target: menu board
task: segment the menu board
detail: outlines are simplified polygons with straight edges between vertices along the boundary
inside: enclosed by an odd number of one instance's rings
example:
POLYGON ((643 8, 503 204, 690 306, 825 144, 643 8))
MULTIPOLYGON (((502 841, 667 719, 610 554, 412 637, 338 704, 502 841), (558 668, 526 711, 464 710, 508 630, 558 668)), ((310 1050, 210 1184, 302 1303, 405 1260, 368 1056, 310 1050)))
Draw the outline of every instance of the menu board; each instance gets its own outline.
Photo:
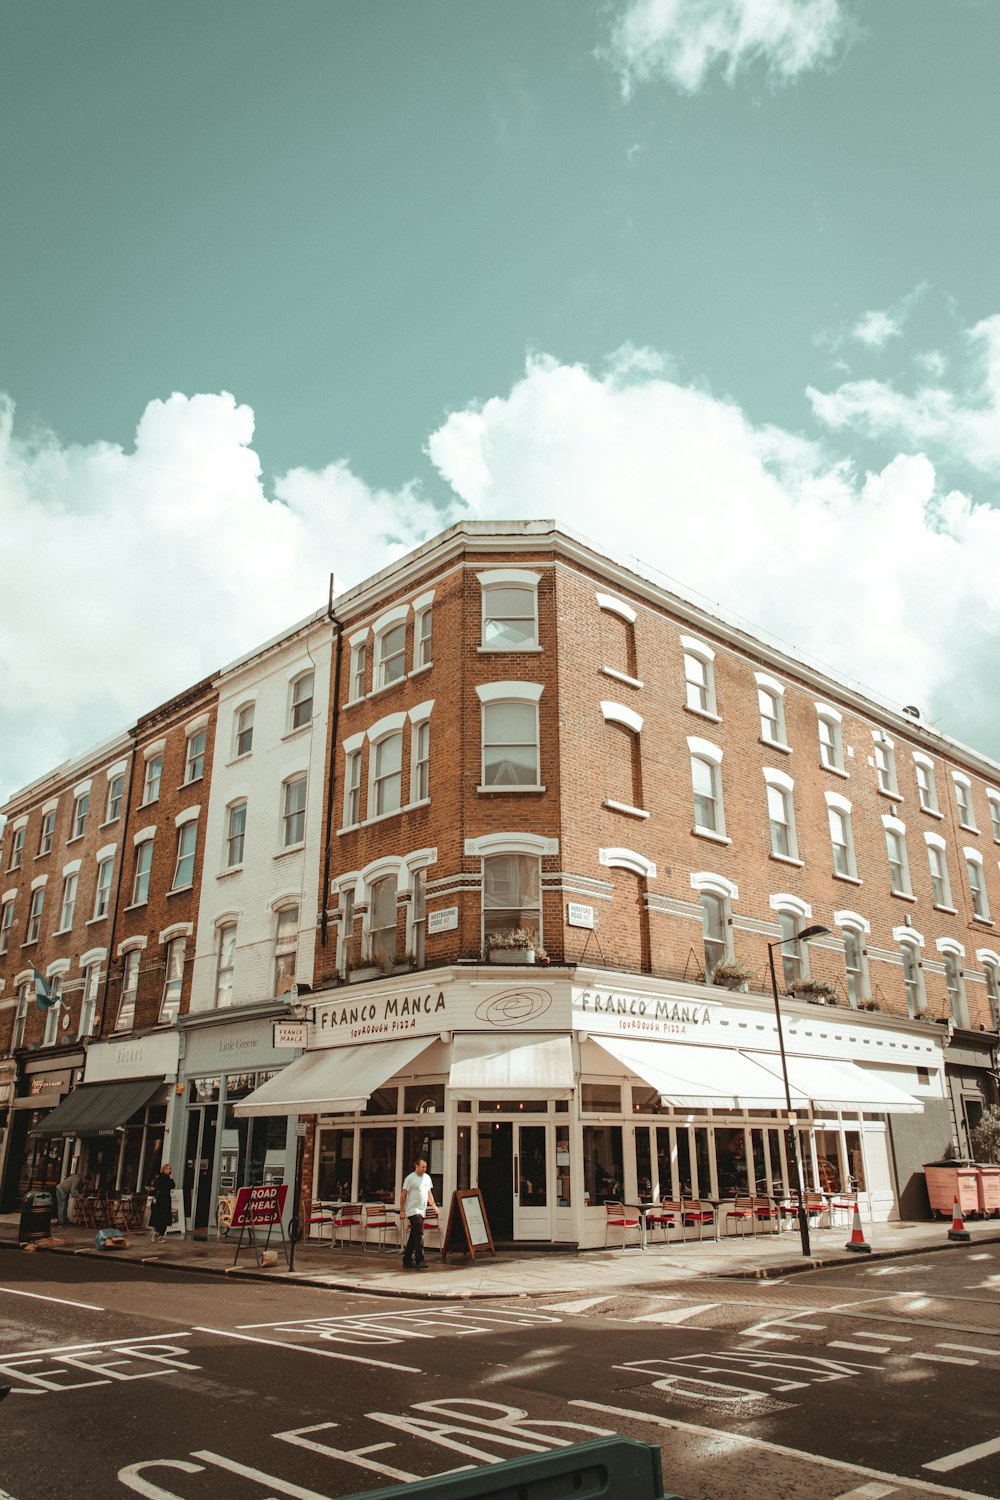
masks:
POLYGON ((482 1195, 478 1188, 453 1192, 447 1227, 442 1245, 441 1256, 445 1260, 450 1252, 460 1252, 474 1259, 477 1249, 488 1248, 492 1255, 496 1253, 482 1195))

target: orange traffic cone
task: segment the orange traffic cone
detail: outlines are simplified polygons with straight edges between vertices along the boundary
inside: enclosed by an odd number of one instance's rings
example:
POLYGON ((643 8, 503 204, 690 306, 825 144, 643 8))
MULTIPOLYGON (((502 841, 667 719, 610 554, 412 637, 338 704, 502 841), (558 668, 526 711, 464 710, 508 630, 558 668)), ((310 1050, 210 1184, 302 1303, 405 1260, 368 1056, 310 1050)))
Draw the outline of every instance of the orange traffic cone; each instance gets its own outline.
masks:
POLYGON ((962 1211, 959 1199, 956 1195, 953 1204, 953 1218, 951 1227, 948 1232, 947 1237, 950 1241, 965 1242, 971 1242, 971 1233, 965 1229, 962 1211))
POLYGON ((854 1204, 853 1220, 851 1237, 844 1248, 848 1250, 860 1253, 871 1253, 871 1246, 865 1241, 863 1233, 858 1205, 854 1204))

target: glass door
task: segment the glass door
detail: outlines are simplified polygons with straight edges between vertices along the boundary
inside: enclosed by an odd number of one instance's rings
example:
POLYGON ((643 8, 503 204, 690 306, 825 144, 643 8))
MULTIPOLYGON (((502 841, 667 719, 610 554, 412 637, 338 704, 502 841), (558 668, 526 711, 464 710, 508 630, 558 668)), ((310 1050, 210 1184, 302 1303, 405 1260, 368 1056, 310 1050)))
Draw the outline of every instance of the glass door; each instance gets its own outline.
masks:
POLYGON ((549 1137, 550 1127, 544 1123, 519 1124, 515 1124, 514 1196, 514 1240, 548 1240, 552 1238, 552 1192, 549 1178, 553 1163, 549 1137))

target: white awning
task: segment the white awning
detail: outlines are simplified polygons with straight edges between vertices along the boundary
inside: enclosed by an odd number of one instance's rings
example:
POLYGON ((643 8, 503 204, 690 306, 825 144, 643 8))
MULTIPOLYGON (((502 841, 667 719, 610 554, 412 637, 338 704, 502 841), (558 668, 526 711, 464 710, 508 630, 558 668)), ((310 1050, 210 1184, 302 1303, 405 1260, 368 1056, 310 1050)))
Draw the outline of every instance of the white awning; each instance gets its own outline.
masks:
MULTIPOLYGON (((642 1079, 659 1093, 663 1102, 681 1108, 786 1108, 782 1083, 736 1049, 681 1044, 592 1034, 590 1038, 621 1063, 629 1072, 642 1079)), ((806 1107, 807 1097, 793 1089, 791 1102, 799 1108, 806 1107)))
POLYGON ((575 1093, 571 1042, 568 1036, 493 1036, 476 1034, 455 1036, 453 1043, 449 1088, 457 1099, 479 1098, 506 1101, 568 1099, 575 1093))
POLYGON ((264 1116, 354 1112, 363 1109, 372 1093, 438 1039, 423 1037, 306 1052, 233 1107, 237 1116, 264 1116))
MULTIPOLYGON (((848 1061, 832 1061, 788 1054, 787 1059, 789 1077, 793 1087, 811 1100, 814 1110, 883 1113, 921 1113, 924 1107, 919 1100, 848 1061)), ((780 1080, 781 1072, 780 1057, 774 1053, 747 1053, 749 1058, 780 1080)))

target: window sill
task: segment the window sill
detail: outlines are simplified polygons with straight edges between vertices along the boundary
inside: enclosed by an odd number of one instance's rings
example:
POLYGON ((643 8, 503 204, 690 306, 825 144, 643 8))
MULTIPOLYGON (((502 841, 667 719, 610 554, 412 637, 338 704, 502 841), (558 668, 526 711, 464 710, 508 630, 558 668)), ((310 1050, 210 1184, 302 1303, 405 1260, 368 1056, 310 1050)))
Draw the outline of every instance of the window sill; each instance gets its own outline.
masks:
POLYGON ((98 825, 98 829, 102 829, 110 827, 121 820, 120 815, 117 817, 103 821, 98 825))
POLYGON ((878 783, 877 788, 878 794, 895 803, 902 802, 906 800, 898 790, 884 787, 878 783))
POLYGON ((850 779, 850 774, 845 768, 829 765, 821 760, 820 765, 821 769, 842 779, 850 779))
POLYGON ((342 703, 341 708, 344 711, 360 705, 365 702, 366 694, 359 697, 349 699, 342 703))
POLYGON ((361 823, 353 826, 359 828, 365 828, 382 822, 395 817, 399 817, 405 809, 402 805, 400 807, 365 819, 361 823))
POLYGON ((899 891, 890 890, 890 894, 893 898, 903 900, 915 904, 918 898, 911 892, 899 891))
POLYGON ((129 904, 123 910, 126 912, 143 909, 148 903, 148 898, 146 900, 129 904))
POLYGON ((603 674, 608 676, 615 680, 623 683, 637 689, 642 689, 644 686, 644 682, 616 669, 604 666, 600 670, 603 674))
POLYGON ((54 938, 70 934, 73 929, 72 925, 54 930, 51 936, 54 938))
POLYGON ((39 938, 35 938, 26 941, 20 945, 21 949, 31 947, 37 945, 39 938))
POLYGON ((360 830, 363 825, 360 822, 348 825, 344 825, 336 831, 338 837, 360 830))
POLYGON ((8 867, 7 873, 13 873, 18 870, 22 868, 21 861, 16 864, 10 864, 8 867))
POLYGON ((189 892, 195 888, 192 882, 180 887, 172 887, 166 892, 168 899, 172 896, 189 892))
POLYGON ((541 653, 543 649, 540 645, 494 646, 479 645, 477 649, 477 654, 502 655, 535 654, 541 653))
POLYGON ((650 818, 650 812, 612 799, 605 799, 602 805, 609 810, 640 819, 646 819, 650 818))
POLYGON ((66 844, 67 848, 71 844, 81 841, 85 836, 85 829, 83 832, 72 836, 66 840, 66 844))
POLYGON ((204 779, 204 772, 200 776, 192 778, 181 783, 177 790, 180 792, 191 786, 195 785, 204 779))
POLYGON ((856 876, 835 871, 831 873, 833 879, 859 887, 863 884, 863 880, 856 876))
POLYGON ((137 810, 141 810, 154 805, 159 801, 159 793, 157 796, 144 801, 139 804, 137 810))
POLYGON ((959 826, 963 831, 972 833, 979 836, 980 831, 976 826, 960 823, 959 826))
POLYGON ((300 853, 304 850, 306 842, 302 841, 295 844, 290 845, 276 853, 273 858, 277 860, 293 854, 300 853))
POLYGON ((722 724, 722 718, 717 713, 693 707, 688 704, 684 704, 684 711, 692 715, 709 721, 718 724, 722 724))
POLYGON ((759 738, 759 743, 769 748, 774 749, 789 755, 793 753, 793 748, 786 743, 772 739, 762 734, 759 738))
POLYGON ((51 846, 49 849, 41 850, 33 857, 35 861, 45 858, 51 854, 51 846))
POLYGON ((943 813, 938 809, 921 804, 919 810, 926 815, 930 816, 939 820, 943 819, 943 813))
POLYGON ((106 911, 104 914, 92 917, 91 919, 88 919, 85 925, 91 925, 108 920, 110 913, 106 911))
POLYGON ((412 801, 403 808, 403 811, 412 811, 422 809, 430 805, 431 800, 430 795, 415 801, 412 801))
POLYGON ((477 792, 483 794, 505 794, 509 795, 528 794, 538 794, 545 793, 547 789, 544 785, 489 786, 480 784, 476 788, 477 792))
POLYGON ((692 828, 692 834, 697 837, 703 838, 724 845, 732 845, 732 839, 715 831, 696 825, 692 828))
POLYGON ((280 737, 282 743, 286 743, 292 740, 307 735, 312 729, 312 719, 309 722, 289 731, 280 737))
POLYGON ((217 873, 216 880, 223 880, 243 872, 244 865, 241 863, 227 868, 217 873))
POLYGON ((225 768, 228 769, 233 766, 241 764, 249 759, 252 754, 252 750, 245 752, 241 755, 236 756, 225 763, 225 768))
POLYGON ((409 673, 409 677, 412 678, 423 674, 431 670, 433 666, 433 662, 427 662, 418 667, 416 667, 409 673))
POLYGON ((950 915, 957 915, 957 909, 951 906, 948 906, 935 904, 933 910, 950 915))
POLYGON ((771 860, 800 868, 804 867, 805 862, 796 857, 779 854, 772 851, 769 856, 771 860))
POLYGON ((995 926, 994 921, 991 917, 974 914, 970 920, 981 926, 991 927, 995 926))

